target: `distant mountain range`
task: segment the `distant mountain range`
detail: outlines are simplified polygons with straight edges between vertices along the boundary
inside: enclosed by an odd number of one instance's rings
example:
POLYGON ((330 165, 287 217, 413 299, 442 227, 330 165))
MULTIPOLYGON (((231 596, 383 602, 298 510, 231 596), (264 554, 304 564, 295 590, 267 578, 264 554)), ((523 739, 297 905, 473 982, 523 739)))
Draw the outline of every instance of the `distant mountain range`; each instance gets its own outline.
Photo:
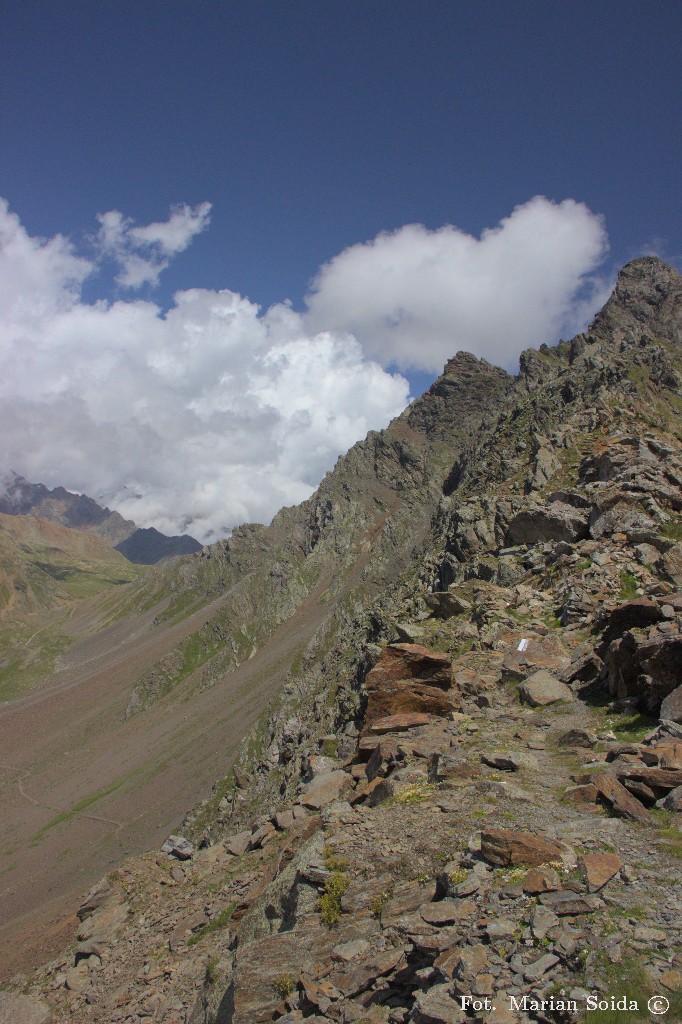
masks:
POLYGON ((131 520, 126 520, 118 513, 100 505, 87 495, 69 492, 63 487, 48 489, 43 483, 32 483, 12 471, 0 484, 0 513, 15 516, 33 515, 57 525, 94 534, 118 551, 129 561, 136 564, 155 564, 165 558, 192 553, 203 547, 196 539, 188 535, 168 537, 154 528, 140 528, 131 520))

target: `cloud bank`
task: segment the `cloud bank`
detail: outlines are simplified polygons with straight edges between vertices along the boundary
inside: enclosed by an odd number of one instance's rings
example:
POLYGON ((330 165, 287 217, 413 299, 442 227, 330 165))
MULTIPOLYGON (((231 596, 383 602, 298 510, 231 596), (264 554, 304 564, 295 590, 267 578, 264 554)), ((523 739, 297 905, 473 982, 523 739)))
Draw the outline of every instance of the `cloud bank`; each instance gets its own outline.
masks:
POLYGON ((601 302, 598 283, 590 276, 605 253, 606 237, 601 220, 580 204, 535 198, 477 239, 449 226, 433 232, 414 224, 344 251, 319 271, 303 314, 282 302, 265 311, 233 291, 195 288, 177 293, 169 311, 143 300, 83 302, 80 289, 105 258, 117 261, 119 284, 132 289, 156 282, 163 269, 208 223, 211 204, 173 209, 167 221, 139 227, 115 210, 99 215, 98 256, 84 258, 63 235, 46 240, 29 236, 6 202, 0 200, 0 427, 3 437, 2 470, 14 469, 31 480, 87 492, 139 523, 171 533, 190 531, 203 542, 218 538, 242 521, 268 521, 279 507, 306 499, 339 454, 371 430, 382 427, 408 403, 407 381, 388 367, 416 367, 436 371, 461 347, 506 366, 514 363, 521 348, 555 338, 563 326, 579 328, 601 302))
POLYGON ((504 367, 511 365, 523 348, 536 346, 565 334, 572 336, 608 295, 599 279, 585 279, 607 255, 607 237, 603 221, 585 206, 570 199, 558 204, 539 196, 518 207, 496 227, 483 231, 480 240, 448 224, 434 232, 415 223, 349 248, 322 267, 307 298, 309 327, 348 331, 358 338, 366 354, 386 365, 437 372, 457 350, 466 350, 504 367))

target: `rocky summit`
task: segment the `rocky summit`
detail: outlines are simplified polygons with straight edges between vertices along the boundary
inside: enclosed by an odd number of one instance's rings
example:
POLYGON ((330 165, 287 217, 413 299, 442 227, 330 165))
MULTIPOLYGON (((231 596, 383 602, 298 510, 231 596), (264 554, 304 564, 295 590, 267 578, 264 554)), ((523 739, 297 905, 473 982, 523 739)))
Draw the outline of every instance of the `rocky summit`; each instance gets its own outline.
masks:
MULTIPOLYGON (((203 593, 219 604, 200 629, 204 644, 186 706, 265 648, 287 651, 287 670, 269 706, 243 742, 233 768, 153 852, 131 856, 81 896, 68 949, 34 971, 15 976, 0 993, 0 1021, 197 1024, 372 1022, 427 1024, 682 1020, 682 386, 682 278, 663 262, 650 256, 624 266, 612 296, 584 335, 523 354, 517 378, 463 353, 456 356, 430 390, 383 432, 371 435, 342 458, 308 503, 281 512, 270 527, 244 526, 232 539, 177 562, 169 577, 176 613, 184 595, 203 593)), ((146 715, 163 694, 187 684, 173 653, 152 668, 131 695, 128 716, 146 715)))

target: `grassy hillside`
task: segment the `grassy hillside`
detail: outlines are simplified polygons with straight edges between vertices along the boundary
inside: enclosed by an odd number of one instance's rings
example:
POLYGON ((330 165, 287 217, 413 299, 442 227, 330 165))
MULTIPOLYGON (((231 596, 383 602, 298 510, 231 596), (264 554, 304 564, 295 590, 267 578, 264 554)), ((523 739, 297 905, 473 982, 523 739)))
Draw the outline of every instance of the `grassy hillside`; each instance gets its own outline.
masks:
POLYGON ((56 525, 33 515, 20 516, 0 514, 0 701, 16 696, 53 667, 55 658, 76 636, 72 627, 75 613, 88 601, 100 612, 84 619, 83 628, 87 630, 86 621, 99 624, 111 615, 109 593, 115 591, 117 606, 130 590, 139 591, 137 584, 149 574, 147 567, 133 565, 104 541, 93 534, 56 525))

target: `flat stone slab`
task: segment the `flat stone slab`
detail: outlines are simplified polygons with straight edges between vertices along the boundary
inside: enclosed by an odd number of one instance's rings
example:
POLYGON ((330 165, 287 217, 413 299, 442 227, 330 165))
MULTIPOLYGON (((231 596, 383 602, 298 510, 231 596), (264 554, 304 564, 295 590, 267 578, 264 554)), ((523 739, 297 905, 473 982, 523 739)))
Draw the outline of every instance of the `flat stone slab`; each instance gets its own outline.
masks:
POLYGON ((583 854, 578 861, 578 865, 586 881, 591 892, 596 892, 605 886, 620 870, 623 865, 619 857, 612 853, 583 854))
POLYGON ((419 908, 420 915, 425 922, 438 926, 452 924, 461 919, 461 910, 459 906, 459 901, 446 899, 438 902, 426 903, 419 908))
POLYGON ((387 733, 397 731, 402 731, 421 726, 428 725, 431 720, 430 714, 415 712, 408 712, 387 716, 376 721, 370 727, 372 733, 377 734, 387 733))

